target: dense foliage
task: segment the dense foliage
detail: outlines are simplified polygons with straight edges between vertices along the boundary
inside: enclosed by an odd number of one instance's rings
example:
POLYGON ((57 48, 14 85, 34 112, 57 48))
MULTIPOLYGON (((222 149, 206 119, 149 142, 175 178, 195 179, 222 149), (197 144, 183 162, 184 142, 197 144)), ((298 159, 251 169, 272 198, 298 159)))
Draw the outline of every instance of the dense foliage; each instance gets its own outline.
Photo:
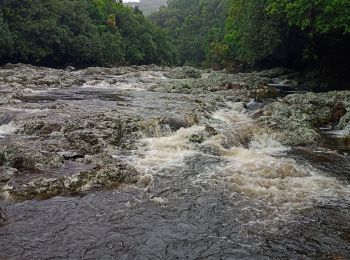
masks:
POLYGON ((171 61, 172 57, 170 45, 164 33, 137 10, 124 6, 121 1, 107 0, 2 0, 0 7, 0 63, 11 62, 21 62, 53 66, 60 66, 69 64, 82 66, 89 65, 104 65, 166 63, 171 61))
POLYGON ((235 68, 240 69, 259 68, 276 66, 303 67, 319 66, 320 70, 345 69, 349 69, 350 47, 350 0, 170 0, 167 8, 161 8, 160 12, 152 15, 151 19, 164 29, 172 40, 177 49, 179 64, 185 64, 235 68))
POLYGON ((212 53, 211 52, 211 43, 220 41, 224 35, 224 25, 226 21, 231 0, 170 0, 168 3, 168 7, 161 8, 159 12, 151 15, 150 18, 160 26, 164 28, 173 41, 174 46, 177 50, 179 63, 197 66, 210 65, 212 53))

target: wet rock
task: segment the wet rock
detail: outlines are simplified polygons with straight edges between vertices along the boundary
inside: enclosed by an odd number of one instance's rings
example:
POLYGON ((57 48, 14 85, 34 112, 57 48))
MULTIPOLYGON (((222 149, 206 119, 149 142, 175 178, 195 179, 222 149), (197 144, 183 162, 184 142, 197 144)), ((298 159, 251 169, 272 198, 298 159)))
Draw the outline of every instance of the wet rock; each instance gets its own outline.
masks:
POLYGON ((346 114, 347 111, 346 108, 345 104, 342 102, 337 100, 334 105, 332 109, 331 116, 331 121, 332 125, 337 125, 342 117, 346 114))
POLYGON ((187 126, 191 126, 195 125, 199 123, 198 115, 194 112, 195 113, 192 113, 185 115, 185 121, 187 124, 187 126))
POLYGON ((227 86, 227 90, 237 90, 242 89, 247 86, 244 85, 246 84, 233 83, 228 83, 227 86))
POLYGON ((213 127, 209 125, 205 125, 205 126, 204 130, 197 133, 192 134, 189 138, 189 141, 193 143, 197 143, 200 144, 202 143, 209 138, 218 134, 218 133, 213 127))
POLYGON ((142 120, 139 124, 139 129, 142 134, 148 137, 158 137, 162 136, 171 131, 170 127, 169 126, 169 122, 168 118, 162 117, 158 117, 154 118, 151 118, 146 120, 142 120))
POLYGON ((48 135, 56 132, 60 132, 62 128, 62 125, 58 123, 48 123, 50 124, 45 124, 43 128, 42 128, 40 132, 41 132, 42 135, 48 135))
POLYGON ((35 67, 30 65, 18 64, 8 64, 1 67, 0 70, 0 78, 3 77, 5 82, 9 84, 15 84, 19 87, 24 89, 27 88, 31 88, 35 89, 40 88, 65 88, 69 87, 73 85, 80 85, 85 81, 69 71, 63 70, 52 69, 40 67, 35 67))
POLYGON ((264 85, 266 86, 260 86, 255 90, 251 93, 251 96, 255 97, 255 99, 261 102, 267 99, 273 99, 278 97, 279 95, 279 93, 277 89, 273 87, 268 86, 264 85))
POLYGON ((161 91, 173 93, 192 93, 196 94, 201 93, 206 93, 224 91, 244 91, 250 89, 255 89, 261 86, 267 85, 271 80, 271 78, 265 77, 264 74, 260 74, 255 72, 249 73, 245 73, 231 74, 223 72, 217 72, 211 71, 211 72, 202 74, 202 77, 198 78, 185 78, 180 80, 178 79, 174 80, 160 81, 157 85, 152 88, 153 91, 161 91))
POLYGON ((262 76, 270 78, 276 78, 280 77, 284 75, 287 75, 292 73, 293 72, 288 69, 284 68, 272 68, 274 69, 264 70, 257 73, 261 76, 262 76))
POLYGON ((1 168, 0 166, 0 182, 4 183, 8 182, 11 178, 12 177, 18 172, 18 170, 14 168, 6 166, 2 166, 1 168))
POLYGON ((5 212, 1 207, 0 209, 0 227, 4 225, 6 223, 7 219, 7 217, 5 212))
POLYGON ((31 135, 36 134, 45 126, 45 122, 40 120, 29 120, 31 121, 26 121, 22 127, 21 133, 22 132, 24 134, 31 135))
POLYGON ((213 127, 207 124, 205 126, 205 131, 208 133, 209 137, 214 136, 218 134, 217 130, 213 127))
MULTIPOLYGON (((137 182, 139 174, 132 166, 125 163, 110 159, 105 158, 100 160, 92 170, 82 171, 76 174, 50 178, 42 177, 21 185, 17 185, 14 183, 10 183, 2 189, 10 198, 19 199, 21 200, 34 198, 47 199, 62 194, 75 194, 92 190, 116 187, 122 183, 132 184, 137 182)), ((96 158, 91 160, 96 162, 96 158)))
POLYGON ((318 143, 322 138, 318 130, 318 127, 340 121, 338 128, 343 129, 350 120, 345 112, 345 111, 350 111, 350 91, 334 91, 332 92, 322 93, 292 94, 265 107, 262 115, 259 119, 260 123, 268 126, 277 131, 277 139, 284 144, 293 145, 305 145, 318 143))
POLYGON ((0 153, 0 165, 14 168, 18 170, 23 170, 27 169, 29 170, 36 169, 37 154, 32 153, 22 150, 18 147, 14 146, 8 146, 3 148, 3 149, 0 153))
POLYGON ((81 153, 84 154, 96 154, 102 151, 102 145, 99 141, 99 139, 92 130, 77 130, 77 131, 71 132, 65 134, 65 137, 71 145, 81 153))
POLYGON ((64 158, 64 160, 72 160, 81 159, 85 157, 85 156, 74 151, 63 151, 65 152, 61 152, 58 154, 64 158))
POLYGON ((164 75, 167 77, 173 79, 185 79, 192 78, 196 79, 201 78, 202 75, 201 71, 192 67, 189 67, 185 66, 183 67, 175 68, 173 69, 169 72, 164 75))
POLYGON ((153 181, 153 176, 149 174, 147 174, 140 176, 140 178, 138 180, 138 184, 142 186, 144 188, 148 187, 153 181))
POLYGON ((190 136, 189 141, 193 143, 202 143, 206 140, 205 139, 204 135, 200 134, 194 134, 190 136))
POLYGON ((176 131, 181 128, 185 128, 189 126, 187 120, 182 118, 167 118, 166 123, 169 127, 171 131, 176 131))
POLYGON ((59 156, 53 152, 42 150, 37 146, 37 150, 33 149, 30 143, 20 143, 16 144, 12 144, 4 146, 0 152, 0 166, 10 167, 22 172, 26 171, 33 172, 41 171, 46 170, 51 167, 59 167, 62 162, 60 156, 59 156))

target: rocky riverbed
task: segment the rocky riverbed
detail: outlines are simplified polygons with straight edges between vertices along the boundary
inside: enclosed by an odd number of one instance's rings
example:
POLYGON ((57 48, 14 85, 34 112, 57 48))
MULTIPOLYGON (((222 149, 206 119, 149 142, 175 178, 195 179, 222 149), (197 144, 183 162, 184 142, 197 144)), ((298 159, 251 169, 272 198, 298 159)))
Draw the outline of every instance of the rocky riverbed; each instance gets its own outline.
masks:
POLYGON ((269 85, 277 79, 289 79, 288 70, 280 69, 249 73, 231 74, 215 71, 203 71, 189 67, 175 68, 152 66, 139 66, 112 68, 51 69, 18 64, 0 67, 0 227, 0 259, 92 258, 113 259, 195 258, 335 258, 349 258, 350 212, 349 190, 350 170, 350 92, 298 93, 289 95, 269 85))

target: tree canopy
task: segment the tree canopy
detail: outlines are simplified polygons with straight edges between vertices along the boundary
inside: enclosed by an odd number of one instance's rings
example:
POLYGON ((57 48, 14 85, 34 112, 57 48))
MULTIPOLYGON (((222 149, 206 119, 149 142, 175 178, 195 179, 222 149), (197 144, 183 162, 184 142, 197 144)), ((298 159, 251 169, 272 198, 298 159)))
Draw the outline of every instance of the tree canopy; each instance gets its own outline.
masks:
POLYGON ((124 6, 121 1, 117 2, 110 0, 26 0, 22 1, 10 0, 2 0, 0 11, 0 59, 1 63, 10 62, 21 62, 52 66, 60 66, 68 64, 83 66, 90 65, 111 65, 132 64, 171 63, 173 55, 170 44, 165 34, 150 21, 144 17, 142 13, 132 8, 124 6))
POLYGON ((276 66, 298 67, 309 66, 317 66, 333 68, 338 64, 349 64, 350 52, 350 2, 346 0, 169 0, 167 8, 162 8, 159 12, 152 15, 151 19, 166 31, 176 48, 179 64, 236 68, 240 70, 244 69, 261 68, 276 66))

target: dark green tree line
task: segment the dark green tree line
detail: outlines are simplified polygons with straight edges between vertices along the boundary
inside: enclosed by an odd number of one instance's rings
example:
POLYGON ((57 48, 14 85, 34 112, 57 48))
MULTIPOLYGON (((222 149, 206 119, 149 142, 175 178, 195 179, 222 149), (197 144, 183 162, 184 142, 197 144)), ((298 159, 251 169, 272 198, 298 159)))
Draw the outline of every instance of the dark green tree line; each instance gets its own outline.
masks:
POLYGON ((168 0, 168 8, 162 8, 159 12, 152 15, 151 19, 166 31, 176 48, 179 64, 187 64, 201 66, 210 66, 243 70, 249 69, 282 66, 297 68, 316 68, 320 71, 338 71, 345 75, 350 74, 350 1, 346 0, 195 0, 168 0))
POLYGON ((60 66, 71 64, 83 66, 90 65, 110 65, 133 64, 166 63, 172 62, 172 55, 171 47, 164 33, 138 11, 112 0, 25 0, 21 1, 11 0, 2 0, 0 7, 0 63, 13 62, 21 62, 52 66, 60 66))

